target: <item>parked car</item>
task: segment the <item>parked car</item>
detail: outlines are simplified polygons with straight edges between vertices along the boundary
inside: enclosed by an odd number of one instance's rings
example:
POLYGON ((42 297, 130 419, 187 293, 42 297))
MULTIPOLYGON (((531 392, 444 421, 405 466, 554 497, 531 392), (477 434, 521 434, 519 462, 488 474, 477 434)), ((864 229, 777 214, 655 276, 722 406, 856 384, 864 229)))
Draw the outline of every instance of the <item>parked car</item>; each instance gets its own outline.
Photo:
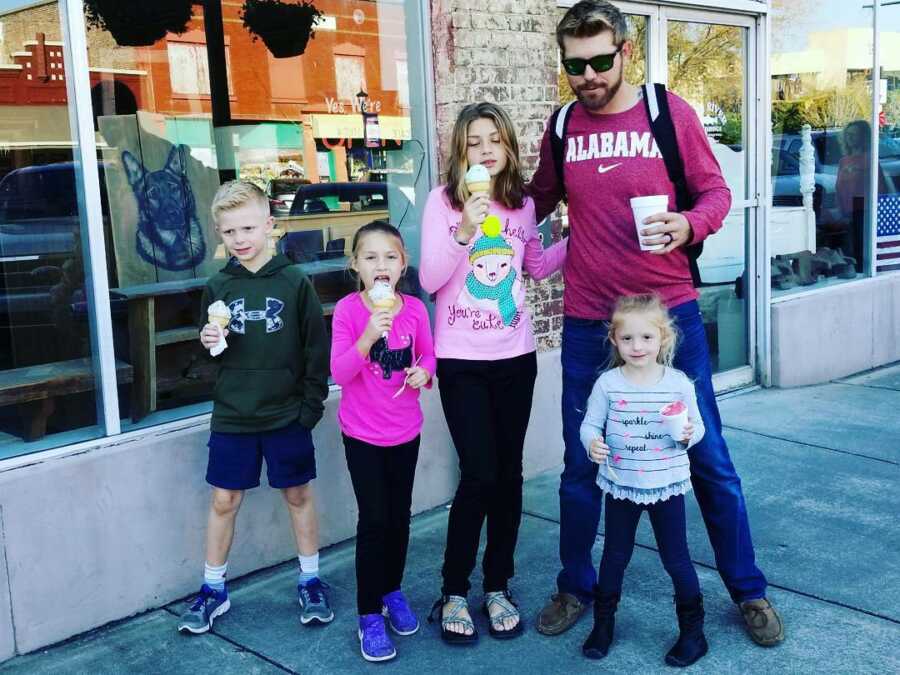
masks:
POLYGON ((350 211, 388 210, 389 199, 406 199, 396 187, 383 182, 338 182, 303 185, 296 191, 289 215, 301 215, 342 211, 347 209, 341 203, 349 204, 350 211))
POLYGON ((286 216, 290 214, 291 208, 295 194, 300 186, 306 184, 310 184, 308 180, 301 178, 279 177, 271 180, 267 183, 265 191, 270 203, 270 209, 273 216, 286 216))
MULTIPOLYGON (((813 205, 817 218, 823 215, 823 209, 830 210, 837 208, 836 187, 839 163, 843 155, 841 140, 842 128, 813 131, 811 135, 815 161, 813 205)), ((802 206, 802 195, 800 191, 800 152, 802 148, 801 134, 786 133, 773 135, 772 160, 773 206, 802 206)), ((884 135, 879 139, 879 169, 881 173, 881 189, 892 193, 900 187, 900 141, 884 135)))

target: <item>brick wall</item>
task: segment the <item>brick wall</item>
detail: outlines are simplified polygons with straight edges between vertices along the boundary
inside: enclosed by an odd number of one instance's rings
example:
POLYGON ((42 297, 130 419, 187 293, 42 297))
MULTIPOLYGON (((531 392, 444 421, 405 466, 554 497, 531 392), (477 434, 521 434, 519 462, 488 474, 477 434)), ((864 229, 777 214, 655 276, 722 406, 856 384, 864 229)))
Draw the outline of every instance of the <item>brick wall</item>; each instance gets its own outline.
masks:
MULTIPOLYGON (((557 12, 555 0, 500 0, 487 4, 480 0, 432 0, 433 53, 440 171, 444 175, 451 131, 458 111, 467 103, 485 100, 502 104, 512 118, 518 131, 523 164, 528 178, 535 169, 545 122, 552 112, 558 99, 557 52, 554 35, 557 12)), ((528 281, 528 301, 532 311, 539 350, 545 350, 559 346, 562 314, 562 275, 555 276, 541 282, 528 281)))

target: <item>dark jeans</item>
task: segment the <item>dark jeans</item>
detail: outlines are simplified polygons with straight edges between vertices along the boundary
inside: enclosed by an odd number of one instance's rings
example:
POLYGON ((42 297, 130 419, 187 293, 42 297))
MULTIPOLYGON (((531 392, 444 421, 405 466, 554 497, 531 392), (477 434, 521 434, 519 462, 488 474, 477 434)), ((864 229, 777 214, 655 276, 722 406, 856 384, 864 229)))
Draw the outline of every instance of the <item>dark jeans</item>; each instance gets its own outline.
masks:
POLYGON ((514 572, 514 555, 522 509, 522 460, 525 435, 529 419, 537 367, 534 352, 517 357, 494 361, 439 359, 437 372, 441 400, 448 426, 459 457, 460 480, 450 511, 443 574, 443 594, 466 596, 470 586, 469 577, 475 565, 482 524, 487 519, 487 540, 483 563, 483 587, 486 592, 506 590, 514 572))
MULTIPOLYGON (((694 381, 700 413, 707 429, 703 440, 689 451, 693 488, 705 522, 719 572, 733 600, 739 602, 764 597, 767 584, 766 579, 756 565, 745 503, 740 483, 721 433, 721 422, 713 390, 708 349, 701 316, 696 302, 692 301, 670 309, 680 334, 673 364, 694 381)), ((596 378, 608 361, 607 326, 602 322, 566 318, 563 325, 562 348, 562 414, 565 451, 560 490, 560 556, 562 568, 557 581, 559 590, 573 594, 585 601, 590 601, 596 576, 591 557, 602 508, 602 492, 596 484, 597 465, 590 461, 580 439, 579 432, 587 401, 596 378)))
POLYGON ((680 495, 649 505, 643 505, 621 499, 613 499, 608 493, 605 500, 605 532, 603 552, 598 575, 598 591, 620 595, 625 571, 633 553, 636 530, 642 513, 645 509, 649 515, 663 565, 672 580, 677 601, 682 602, 692 599, 700 593, 699 581, 691 560, 686 539, 684 496, 680 495))
POLYGON ((359 615, 381 613, 383 596, 401 587, 408 548, 412 489, 420 442, 420 436, 402 445, 385 447, 372 445, 344 435, 345 454, 359 510, 356 546, 357 602, 359 615))

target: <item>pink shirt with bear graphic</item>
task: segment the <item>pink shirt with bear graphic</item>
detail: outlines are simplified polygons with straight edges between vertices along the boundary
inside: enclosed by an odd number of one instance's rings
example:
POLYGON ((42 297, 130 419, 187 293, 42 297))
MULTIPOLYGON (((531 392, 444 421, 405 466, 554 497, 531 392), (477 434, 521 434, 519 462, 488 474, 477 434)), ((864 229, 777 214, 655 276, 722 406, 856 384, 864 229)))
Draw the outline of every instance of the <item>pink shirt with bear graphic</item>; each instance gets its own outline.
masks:
POLYGON ((531 319, 526 303, 523 270, 535 279, 543 279, 561 268, 565 260, 567 244, 565 240, 544 249, 538 232, 533 201, 528 197, 521 209, 509 209, 495 201, 491 201, 488 218, 467 246, 459 244, 454 237, 463 216, 449 202, 443 185, 431 191, 424 210, 421 246, 420 281, 426 292, 436 293, 434 338, 436 357, 472 360, 496 360, 510 358, 536 351, 531 319))

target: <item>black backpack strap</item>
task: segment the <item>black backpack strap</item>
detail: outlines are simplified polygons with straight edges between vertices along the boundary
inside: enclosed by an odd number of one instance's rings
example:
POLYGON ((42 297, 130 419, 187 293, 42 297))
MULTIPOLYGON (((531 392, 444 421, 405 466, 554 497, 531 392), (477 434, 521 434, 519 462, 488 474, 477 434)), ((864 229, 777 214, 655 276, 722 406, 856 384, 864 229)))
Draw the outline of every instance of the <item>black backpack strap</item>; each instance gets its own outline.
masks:
POLYGON ((549 126, 551 149, 557 180, 562 192, 562 200, 567 203, 567 196, 564 177, 565 140, 572 109, 575 101, 572 101, 555 110, 550 119, 549 126))
MULTIPOLYGON (((665 85, 656 83, 651 86, 642 85, 643 100, 653 136, 662 155, 669 178, 675 187, 676 199, 676 210, 680 212, 690 209, 693 204, 693 199, 687 187, 683 163, 678 146, 676 132, 669 108, 665 85)), ((703 242, 689 245, 685 249, 688 256, 692 279, 695 286, 700 286, 701 280, 697 260, 702 253, 703 242)))

